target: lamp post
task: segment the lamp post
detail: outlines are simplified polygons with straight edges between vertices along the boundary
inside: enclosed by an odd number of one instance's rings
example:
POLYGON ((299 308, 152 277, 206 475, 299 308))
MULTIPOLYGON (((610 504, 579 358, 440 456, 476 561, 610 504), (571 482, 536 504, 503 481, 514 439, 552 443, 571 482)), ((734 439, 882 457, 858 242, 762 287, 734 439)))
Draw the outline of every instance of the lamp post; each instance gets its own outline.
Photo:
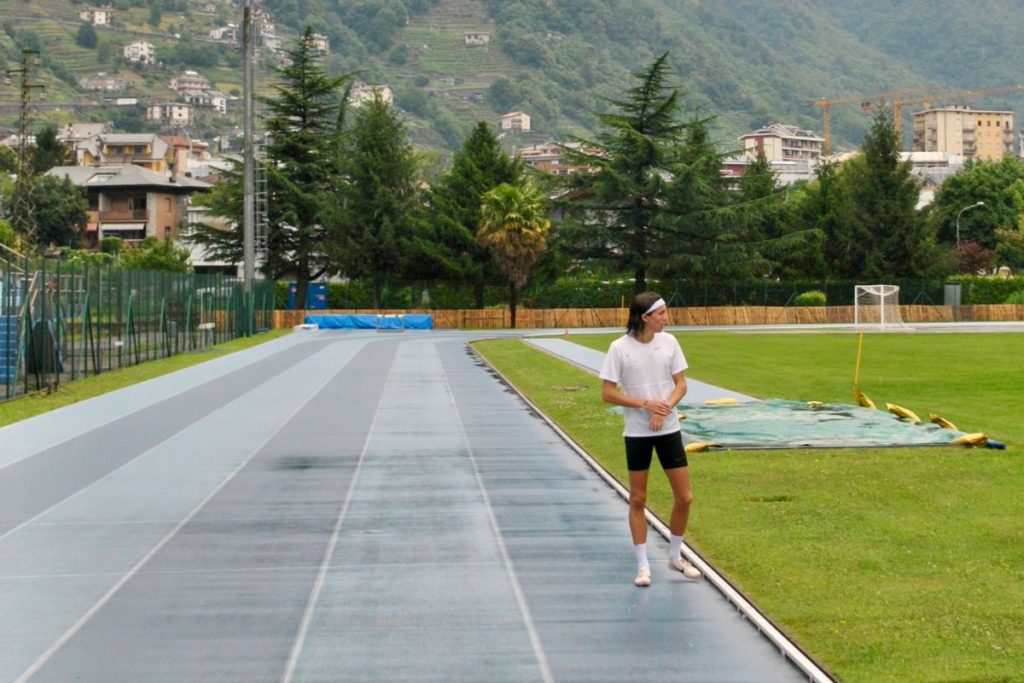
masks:
POLYGON ((984 201, 979 201, 975 203, 964 207, 958 212, 956 220, 956 246, 958 254, 960 250, 960 218, 965 211, 984 205, 984 201))

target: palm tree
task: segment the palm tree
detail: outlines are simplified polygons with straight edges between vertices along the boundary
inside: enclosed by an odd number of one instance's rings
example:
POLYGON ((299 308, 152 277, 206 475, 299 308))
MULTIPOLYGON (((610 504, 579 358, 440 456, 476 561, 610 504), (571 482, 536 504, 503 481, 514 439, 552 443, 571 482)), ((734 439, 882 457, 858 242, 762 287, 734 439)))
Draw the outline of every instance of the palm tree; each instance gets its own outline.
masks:
POLYGON ((530 270, 540 255, 547 247, 547 237, 551 224, 546 214, 546 198, 542 191, 526 180, 521 184, 512 185, 504 182, 483 195, 481 207, 481 221, 477 236, 478 242, 489 251, 496 268, 509 282, 509 304, 512 328, 516 328, 516 310, 518 290, 526 284, 530 270))

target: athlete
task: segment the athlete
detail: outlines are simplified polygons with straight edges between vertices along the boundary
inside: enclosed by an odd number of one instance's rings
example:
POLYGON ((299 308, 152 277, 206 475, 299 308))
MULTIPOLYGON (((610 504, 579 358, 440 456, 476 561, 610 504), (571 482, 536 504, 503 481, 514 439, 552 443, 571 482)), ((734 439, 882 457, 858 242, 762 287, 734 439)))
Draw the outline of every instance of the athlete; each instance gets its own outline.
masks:
POLYGON ((669 321, 666 302, 655 292, 643 292, 635 296, 630 307, 626 333, 611 343, 601 371, 603 401, 624 407, 624 439, 629 478, 629 523, 638 567, 634 585, 642 587, 650 586, 651 575, 646 545, 648 525, 645 514, 649 468, 655 451, 675 496, 669 523, 670 532, 669 567, 692 579, 700 579, 701 573, 680 554, 693 496, 687 460, 675 407, 688 391, 684 372, 688 365, 676 337, 662 331, 669 321))

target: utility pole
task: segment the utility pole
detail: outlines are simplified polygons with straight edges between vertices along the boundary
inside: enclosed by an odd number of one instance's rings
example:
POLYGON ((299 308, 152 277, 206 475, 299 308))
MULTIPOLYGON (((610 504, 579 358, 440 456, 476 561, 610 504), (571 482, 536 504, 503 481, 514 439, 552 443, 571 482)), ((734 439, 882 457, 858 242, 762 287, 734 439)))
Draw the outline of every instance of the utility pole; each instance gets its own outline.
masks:
POLYGON ((7 69, 5 81, 9 84, 12 76, 20 76, 20 104, 17 178, 14 190, 14 200, 12 208, 12 224, 17 234, 21 235, 29 249, 34 248, 36 227, 34 216, 34 204, 32 198, 34 171, 30 155, 29 136, 31 132, 31 90, 42 89, 43 85, 33 84, 31 70, 38 62, 39 54, 37 50, 23 49, 20 68, 7 69))
POLYGON ((244 115, 243 135, 244 139, 243 160, 243 274, 244 290, 247 295, 252 295, 255 270, 255 188, 254 121, 253 93, 254 27, 252 7, 252 0, 245 0, 243 10, 243 41, 244 63, 243 85, 244 95, 244 115))

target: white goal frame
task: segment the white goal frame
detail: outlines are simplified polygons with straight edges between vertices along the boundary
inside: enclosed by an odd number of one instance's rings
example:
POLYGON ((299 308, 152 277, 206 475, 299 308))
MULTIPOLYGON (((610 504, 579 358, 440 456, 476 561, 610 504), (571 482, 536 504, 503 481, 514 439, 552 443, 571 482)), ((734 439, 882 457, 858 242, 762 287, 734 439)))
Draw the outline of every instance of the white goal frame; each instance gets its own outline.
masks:
POLYGON ((854 301, 854 324, 856 328, 873 327, 883 330, 889 327, 905 327, 900 311, 899 302, 899 286, 888 284, 876 284, 874 285, 856 285, 854 301))

